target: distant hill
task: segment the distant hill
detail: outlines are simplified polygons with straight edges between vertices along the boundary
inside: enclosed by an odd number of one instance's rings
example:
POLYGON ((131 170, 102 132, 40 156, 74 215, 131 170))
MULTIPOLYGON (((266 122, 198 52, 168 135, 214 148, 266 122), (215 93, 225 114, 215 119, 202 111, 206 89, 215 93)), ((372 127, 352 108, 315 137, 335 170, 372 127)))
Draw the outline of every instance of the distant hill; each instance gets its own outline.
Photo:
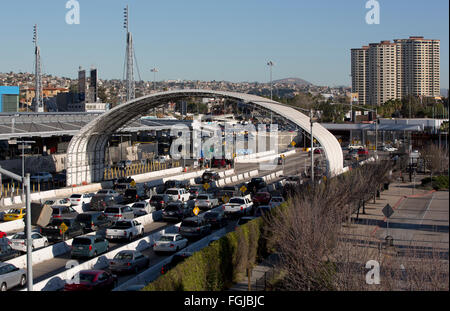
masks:
POLYGON ((273 81, 273 83, 281 83, 288 84, 305 85, 313 85, 313 84, 305 80, 298 78, 284 78, 286 79, 282 79, 273 81))

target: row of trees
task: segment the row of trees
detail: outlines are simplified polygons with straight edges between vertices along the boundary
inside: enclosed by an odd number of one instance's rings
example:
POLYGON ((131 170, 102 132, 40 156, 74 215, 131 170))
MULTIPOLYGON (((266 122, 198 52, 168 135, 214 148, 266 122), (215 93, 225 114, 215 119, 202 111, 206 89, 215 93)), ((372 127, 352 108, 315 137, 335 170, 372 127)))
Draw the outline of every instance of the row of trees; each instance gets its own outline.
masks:
POLYGON ((432 98, 424 98, 421 100, 418 98, 413 96, 409 96, 401 99, 390 100, 386 102, 378 108, 378 112, 382 117, 389 118, 393 117, 397 118, 401 117, 408 118, 448 118, 448 98, 445 98, 441 101, 437 101, 432 98))
POLYGON ((357 202, 362 198, 366 200, 384 183, 390 180, 391 165, 387 162, 378 162, 350 172, 339 177, 331 179, 315 188, 304 188, 294 194, 288 206, 266 217, 267 230, 265 234, 273 251, 279 254, 280 260, 276 270, 282 271, 282 279, 277 286, 279 290, 311 291, 330 290, 436 290, 448 289, 448 263, 442 262, 435 252, 417 254, 412 247, 412 253, 402 257, 386 256, 379 252, 378 243, 370 239, 370 235, 350 234, 344 230, 342 224, 348 219, 358 206, 357 202), (365 266, 369 260, 376 260, 381 264, 382 283, 376 287, 366 284, 366 275, 368 271, 365 266), (402 263, 405 270, 400 269, 402 263))

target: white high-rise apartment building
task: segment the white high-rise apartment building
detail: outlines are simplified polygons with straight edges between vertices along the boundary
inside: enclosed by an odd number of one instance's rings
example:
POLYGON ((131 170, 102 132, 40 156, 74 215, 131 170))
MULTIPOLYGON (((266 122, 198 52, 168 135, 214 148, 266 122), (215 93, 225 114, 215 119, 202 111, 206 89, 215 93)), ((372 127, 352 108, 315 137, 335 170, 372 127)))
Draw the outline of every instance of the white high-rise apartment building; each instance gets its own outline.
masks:
POLYGON ((435 97, 440 95, 440 41, 427 39, 420 37, 411 37, 407 39, 396 39, 392 44, 389 40, 378 43, 372 43, 359 49, 351 49, 352 92, 358 93, 359 103, 365 105, 378 106, 390 99, 400 99, 408 95, 417 96, 435 97))

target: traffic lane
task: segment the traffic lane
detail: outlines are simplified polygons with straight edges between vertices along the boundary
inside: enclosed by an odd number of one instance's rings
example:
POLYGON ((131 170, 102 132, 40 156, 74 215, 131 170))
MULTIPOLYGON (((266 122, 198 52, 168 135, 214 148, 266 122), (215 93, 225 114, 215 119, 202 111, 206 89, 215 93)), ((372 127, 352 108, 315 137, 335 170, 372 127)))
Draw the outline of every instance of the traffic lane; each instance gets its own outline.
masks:
MULTIPOLYGON (((51 277, 66 270, 66 265, 69 260, 72 260, 70 256, 70 251, 65 253, 52 259, 38 264, 33 266, 33 279, 34 283, 36 283, 51 277)), ((162 222, 154 222, 144 226, 145 233, 144 236, 147 236, 156 232, 164 229, 173 225, 172 223, 162 222)), ((128 242, 124 240, 124 241, 109 242, 110 250, 111 251, 127 244, 128 242)), ((81 264, 94 258, 86 259, 81 259, 77 258, 76 260, 81 264)), ((98 257, 103 255, 99 255, 98 257)))
MULTIPOLYGON (((138 272, 138 274, 147 269, 160 263, 164 260, 175 254, 176 253, 164 253, 156 254, 153 250, 153 248, 149 248, 140 252, 145 256, 149 257, 150 263, 148 267, 138 272)), ((118 286, 137 276, 138 275, 134 273, 122 274, 113 273, 118 277, 118 286)), ((238 219, 229 219, 227 226, 225 226, 226 232, 227 233, 231 232, 235 230, 238 219)), ((216 232, 224 228, 220 228, 218 229, 213 229, 211 233, 208 237, 213 237, 216 232)), ((189 240, 186 247, 198 241, 199 239, 195 240, 189 240)), ((185 248, 179 251, 183 251, 185 248)))

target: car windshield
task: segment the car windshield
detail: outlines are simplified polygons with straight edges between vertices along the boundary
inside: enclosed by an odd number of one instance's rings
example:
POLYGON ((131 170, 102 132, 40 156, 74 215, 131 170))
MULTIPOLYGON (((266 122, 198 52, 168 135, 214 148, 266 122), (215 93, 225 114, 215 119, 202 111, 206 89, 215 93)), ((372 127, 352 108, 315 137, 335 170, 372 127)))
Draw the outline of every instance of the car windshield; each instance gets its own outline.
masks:
POLYGON ((87 238, 74 238, 73 243, 72 241, 72 245, 89 245, 91 244, 91 240, 87 238))
POLYGON ((133 259, 133 254, 129 252, 121 252, 117 253, 114 257, 114 259, 123 260, 129 259, 129 260, 133 259))
POLYGON ((219 215, 219 213, 209 212, 207 213, 205 213, 204 216, 205 219, 214 219, 218 217, 219 215))
POLYGON ((16 234, 11 238, 14 239, 19 239, 23 240, 21 239, 26 239, 26 235, 23 233, 18 233, 20 234, 16 234))
POLYGON ((120 211, 120 209, 118 208, 113 207, 109 207, 107 208, 106 208, 104 212, 107 213, 119 213, 120 211))
POLYGON ((200 195, 196 198, 199 200, 209 200, 209 197, 206 195, 200 195))
POLYGON ((243 199, 235 198, 231 199, 230 199, 229 203, 242 204, 246 203, 245 202, 243 199))
POLYGON ((132 226, 131 222, 123 221, 119 221, 117 222, 110 228, 115 229, 124 229, 131 228, 132 226))
POLYGON ((60 226, 63 222, 67 225, 71 224, 70 223, 70 220, 66 219, 53 219, 50 225, 53 226, 60 226))
POLYGON ((58 215, 60 213, 60 209, 58 208, 53 208, 52 216, 53 215, 58 215))
POLYGON ((161 236, 159 240, 160 241, 173 241, 174 239, 174 237, 172 236, 161 236))
POLYGON ((196 221, 192 220, 184 220, 181 225, 181 226, 186 227, 198 227, 199 225, 200 224, 196 221))
POLYGON ((132 196, 136 195, 137 192, 136 189, 128 189, 125 191, 125 195, 128 196, 132 196))
POLYGON ((168 190, 167 189, 166 194, 173 195, 178 195, 178 191, 176 190, 168 190))
POLYGON ((9 211, 9 214, 20 214, 21 212, 21 210, 19 209, 13 209, 9 211))
POLYGON ((87 273, 81 273, 80 272, 79 277, 80 282, 89 282, 89 283, 93 282, 93 279, 94 281, 96 275, 95 274, 87 273))
POLYGON ((91 216, 93 215, 87 214, 81 214, 77 215, 76 219, 80 221, 91 221, 91 216))
POLYGON ((145 208, 145 204, 141 203, 137 203, 133 204, 132 208, 145 208))
POLYGON ((96 193, 98 194, 106 194, 109 192, 106 190, 101 190, 96 193))
POLYGON ((73 194, 69 197, 72 198, 80 198, 83 196, 80 194, 73 194))
POLYGON ((165 209, 165 211, 178 211, 180 206, 178 204, 174 204, 172 205, 168 205, 165 209))
POLYGON ((151 201, 163 201, 164 199, 164 197, 162 196, 152 196, 151 201))

